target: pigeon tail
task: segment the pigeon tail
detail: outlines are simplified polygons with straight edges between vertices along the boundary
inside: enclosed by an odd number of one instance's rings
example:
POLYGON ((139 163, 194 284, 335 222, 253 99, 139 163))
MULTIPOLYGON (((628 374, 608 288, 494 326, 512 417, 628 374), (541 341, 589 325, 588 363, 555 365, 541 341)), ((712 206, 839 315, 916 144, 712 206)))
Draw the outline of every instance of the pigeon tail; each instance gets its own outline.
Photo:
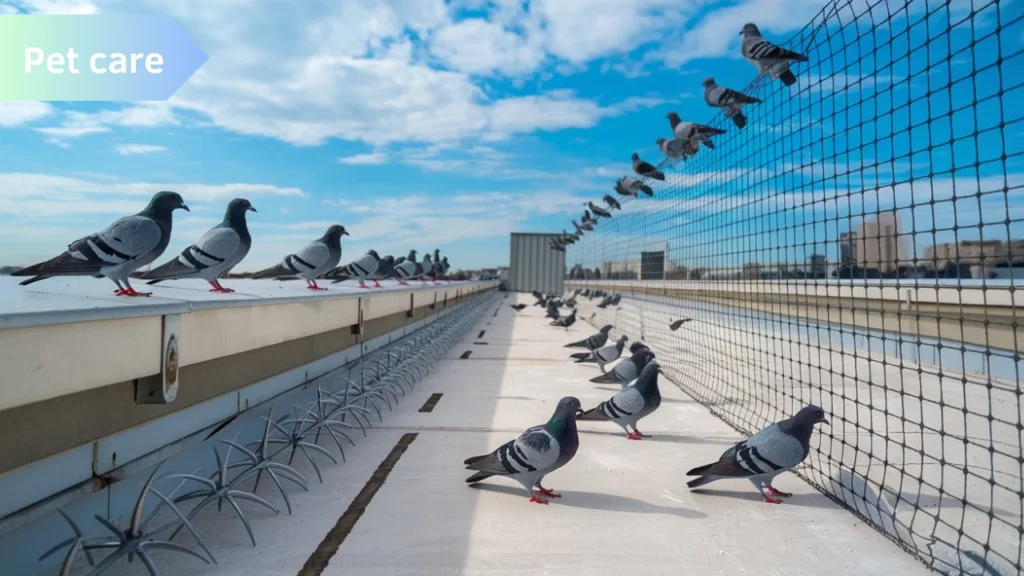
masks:
POLYGON ((489 478, 493 476, 493 474, 484 471, 480 471, 471 476, 464 481, 470 484, 484 480, 489 478))
POLYGON ((746 117, 742 113, 738 112, 732 116, 732 120, 737 127, 741 129, 745 127, 747 123, 746 117))
POLYGON ((707 464, 708 465, 699 466, 690 470, 685 474, 688 476, 698 476, 702 474, 718 464, 718 462, 707 464))
POLYGON ((601 411, 601 405, 584 412, 575 418, 579 421, 603 421, 608 420, 608 416, 601 411))
POLYGON ((257 272, 252 275, 252 279, 273 278, 271 277, 286 275, 294 275, 296 272, 286 267, 282 264, 278 264, 274 266, 257 272))
POLYGON ((595 377, 589 380, 590 382, 600 384, 616 384, 621 382, 614 374, 614 372, 608 372, 595 377))
POLYGON ((796 83, 796 78, 792 71, 788 70, 779 75, 779 78, 785 86, 791 86, 796 83))
MULTIPOLYGON (((26 286, 33 283, 49 278, 52 276, 44 275, 39 275, 19 283, 20 286, 26 286)), ((11 274, 13 276, 17 274, 11 274)))
POLYGON ((664 181, 665 179, 665 175, 662 171, 658 170, 654 170, 646 175, 652 178, 657 180, 664 181))
POLYGON ((706 485, 719 479, 718 477, 712 476, 703 476, 687 482, 687 486, 691 489, 706 485))
POLYGON ((14 276, 41 276, 40 280, 55 274, 64 275, 95 275, 100 271, 101 265, 77 258, 66 252, 47 261, 18 270, 9 275, 14 276))

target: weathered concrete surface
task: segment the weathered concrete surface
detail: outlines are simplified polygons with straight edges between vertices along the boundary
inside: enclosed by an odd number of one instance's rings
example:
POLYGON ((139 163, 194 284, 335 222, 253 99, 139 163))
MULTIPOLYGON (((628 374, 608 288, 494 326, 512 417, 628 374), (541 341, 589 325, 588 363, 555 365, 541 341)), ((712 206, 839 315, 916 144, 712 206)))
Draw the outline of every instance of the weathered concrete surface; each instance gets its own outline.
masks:
MULTIPOLYGON (((616 387, 588 383, 598 369, 569 363, 564 343, 585 337, 594 329, 582 322, 566 331, 549 327, 538 306, 517 314, 507 306, 517 299, 512 295, 484 319, 385 421, 385 427, 357 440, 357 449, 347 450, 348 464, 324 467, 324 484, 317 484, 310 470, 310 492, 291 491, 295 516, 275 515, 247 506, 260 545, 253 549, 233 514, 204 511, 197 523, 218 558, 219 566, 205 566, 190 558, 160 554, 161 574, 220 574, 246 576, 295 574, 404 432, 419 433, 323 573, 329 575, 498 575, 807 574, 926 574, 923 565, 790 473, 777 479, 776 487, 795 493, 784 505, 765 505, 747 480, 723 481, 701 494, 685 488, 686 470, 715 459, 738 435, 667 381, 661 387, 665 400, 660 410, 642 423, 641 429, 653 437, 635 443, 611 423, 581 422, 581 449, 575 459, 545 482, 564 495, 549 506, 530 504, 518 484, 498 478, 467 488, 463 459, 492 450, 529 426, 545 422, 559 397, 575 394, 587 408, 611 396, 616 387), (431 393, 444 393, 432 413, 417 412, 431 393), (466 350, 473 351, 468 360, 457 359, 466 350)), ((118 565, 125 575, 138 566, 118 565)))

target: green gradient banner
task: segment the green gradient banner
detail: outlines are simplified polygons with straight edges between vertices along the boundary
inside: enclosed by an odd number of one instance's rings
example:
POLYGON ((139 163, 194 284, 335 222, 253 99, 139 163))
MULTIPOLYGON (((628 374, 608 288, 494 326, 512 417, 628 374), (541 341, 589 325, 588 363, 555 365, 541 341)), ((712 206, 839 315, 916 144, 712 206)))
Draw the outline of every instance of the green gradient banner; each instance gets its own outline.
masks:
POLYGON ((170 98, 209 58, 178 25, 164 15, 139 15, 111 14, 107 15, 0 15, 0 101, 164 101, 170 98))

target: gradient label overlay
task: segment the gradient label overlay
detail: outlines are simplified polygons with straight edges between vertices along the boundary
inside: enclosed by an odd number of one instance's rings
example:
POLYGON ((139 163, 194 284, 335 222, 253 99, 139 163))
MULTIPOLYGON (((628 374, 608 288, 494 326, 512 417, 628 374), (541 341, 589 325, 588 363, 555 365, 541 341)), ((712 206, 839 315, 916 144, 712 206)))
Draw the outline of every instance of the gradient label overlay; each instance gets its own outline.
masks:
POLYGON ((162 15, 101 14, 97 15, 0 15, 0 101, 164 101, 169 99, 209 58, 176 23, 162 15), (120 58, 122 54, 126 65, 122 73, 118 68, 120 58), (75 55, 73 73, 69 56, 71 49, 75 55), (27 63, 35 64, 26 72, 27 63))

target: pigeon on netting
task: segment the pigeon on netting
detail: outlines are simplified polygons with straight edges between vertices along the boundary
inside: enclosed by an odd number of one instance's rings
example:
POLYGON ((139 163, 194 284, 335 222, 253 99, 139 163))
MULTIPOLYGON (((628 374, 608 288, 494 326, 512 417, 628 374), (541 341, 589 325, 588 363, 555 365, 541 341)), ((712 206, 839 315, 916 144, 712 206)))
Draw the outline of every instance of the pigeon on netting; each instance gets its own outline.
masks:
POLYGON ((616 383, 620 384, 624 387, 638 378, 649 361, 655 357, 653 352, 648 347, 639 347, 629 358, 625 358, 613 367, 613 369, 590 380, 593 383, 616 383))
POLYGON ((611 218, 613 214, 596 205, 591 201, 587 203, 589 210, 599 217, 611 218))
POLYGON ((496 476, 504 476, 518 481, 528 493, 531 502, 548 505, 548 498, 557 498, 561 495, 541 486, 545 476, 567 464, 575 455, 580 445, 575 417, 582 412, 580 401, 574 397, 565 397, 559 401, 552 416, 546 424, 529 428, 516 439, 504 444, 491 453, 465 459, 466 469, 479 471, 465 480, 471 484, 496 476), (535 491, 546 498, 538 497, 535 491))
POLYGON ((722 109, 726 117, 730 118, 738 128, 744 128, 747 122, 746 118, 741 111, 742 106, 761 102, 761 100, 723 86, 718 86, 712 77, 708 77, 703 81, 705 102, 710 106, 722 109))
POLYGON ((309 290, 319 291, 327 289, 318 286, 315 280, 319 275, 336 267, 342 255, 341 236, 349 234, 342 225, 330 225, 323 236, 308 244, 296 253, 290 254, 283 259, 281 263, 253 274, 252 279, 269 278, 297 275, 305 279, 309 290))
POLYGON ((639 192, 643 192, 649 196, 653 196, 653 189, 641 181, 629 176, 624 176, 617 180, 614 188, 617 193, 624 196, 638 197, 639 192))
POLYGON ((615 198, 608 194, 605 194, 603 199, 608 206, 613 209, 620 210, 622 209, 620 204, 615 198))
POLYGON ((669 327, 671 331, 676 331, 680 328, 682 324, 687 322, 692 321, 692 318, 686 318, 672 321, 669 327))
POLYGON ((606 401, 601 403, 596 407, 586 411, 576 419, 594 421, 609 420, 623 428, 627 433, 627 438, 631 440, 639 440, 645 436, 636 427, 637 422, 657 410, 661 403, 661 397, 658 385, 658 375, 660 367, 656 359, 650 359, 635 383, 622 389, 606 401), (633 427, 633 431, 629 431, 629 427, 633 427))
POLYGON ((801 54, 778 46, 763 38, 757 26, 752 23, 746 23, 740 33, 744 38, 741 45, 741 52, 743 57, 757 68, 759 77, 767 73, 774 79, 780 79, 785 86, 791 86, 796 83, 796 77, 789 68, 790 61, 807 62, 808 58, 801 54))
POLYGON ((113 294, 121 296, 149 296, 150 293, 138 292, 129 284, 129 277, 133 272, 155 261, 165 250, 170 240, 173 211, 177 209, 189 210, 177 192, 162 191, 154 195, 146 207, 137 214, 118 219, 101 231, 82 238, 69 244, 67 250, 52 259, 12 272, 11 276, 33 276, 18 284, 24 286, 55 276, 81 276, 106 277, 118 285, 113 294))
POLYGON ((212 287, 211 292, 228 293, 235 291, 220 285, 218 278, 239 263, 247 254, 251 246, 251 236, 248 230, 246 220, 246 211, 257 212, 248 200, 239 198, 229 202, 223 221, 202 235, 197 242, 184 249, 178 257, 142 275, 142 279, 148 280, 147 284, 153 285, 165 280, 198 277, 208 282, 212 287))
POLYGON ((616 360, 620 357, 628 339, 627 335, 622 335, 615 344, 592 350, 589 352, 572 354, 571 357, 578 363, 596 363, 602 372, 606 372, 605 366, 616 360))
POLYGON ((829 424, 823 410, 816 405, 807 405, 791 418, 772 424, 745 440, 737 443, 724 452, 719 461, 694 468, 687 472, 687 476, 700 476, 686 484, 691 488, 697 488, 718 480, 728 478, 745 478, 751 481, 767 503, 778 504, 782 502, 770 496, 787 497, 792 494, 779 491, 772 486, 773 479, 779 474, 795 467, 805 459, 810 450, 809 443, 815 425, 819 423, 829 424), (766 488, 771 496, 765 494, 766 488))
POLYGON ((631 158, 634 171, 640 176, 652 178, 658 180, 665 181, 665 174, 659 170, 654 166, 640 158, 639 154, 633 153, 631 158))
POLYGON ((583 348, 589 350, 593 350, 605 345, 608 339, 608 332, 614 327, 611 325, 606 325, 601 328, 599 332, 583 340, 571 343, 564 346, 566 348, 583 348))
POLYGON ((659 137, 656 141, 660 151, 668 158, 673 159, 684 159, 695 155, 697 151, 697 141, 676 139, 667 140, 659 137))
POLYGON ((698 142, 703 144, 710 149, 716 148, 710 138, 711 136, 725 134, 725 130, 720 129, 692 122, 683 122, 675 112, 670 112, 666 116, 669 120, 673 133, 675 139, 698 142))

